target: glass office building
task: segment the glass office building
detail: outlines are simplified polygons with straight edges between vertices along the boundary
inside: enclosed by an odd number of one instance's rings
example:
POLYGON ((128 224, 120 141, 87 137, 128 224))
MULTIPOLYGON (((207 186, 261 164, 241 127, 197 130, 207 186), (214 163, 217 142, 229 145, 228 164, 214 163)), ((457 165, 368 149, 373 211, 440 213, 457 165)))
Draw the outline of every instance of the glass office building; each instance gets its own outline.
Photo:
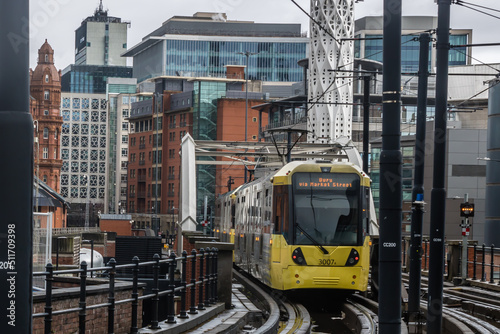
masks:
POLYGON ((197 13, 192 17, 174 17, 165 22, 162 26, 147 36, 138 44, 127 51, 123 56, 128 57, 133 57, 134 76, 140 82, 153 77, 163 76, 226 77, 226 65, 239 65, 246 66, 247 58, 242 53, 251 52, 248 61, 249 79, 254 80, 281 82, 297 82, 303 80, 303 69, 296 63, 308 56, 309 40, 301 31, 301 24, 267 24, 244 21, 220 20, 217 13, 197 13))
MULTIPOLYGON (((403 35, 401 38, 401 62, 402 72, 406 72, 413 73, 418 71, 420 43, 417 39, 418 35, 403 35)), ((359 40, 355 41, 355 57, 383 62, 383 35, 364 35, 364 38, 368 38, 364 42, 364 54, 361 54, 361 41, 359 40)), ((467 52, 466 47, 450 48, 449 55, 449 65, 467 65, 467 52)), ((464 34, 459 35, 450 35, 450 45, 462 45, 467 44, 468 35, 464 34)), ((432 55, 432 41, 429 47, 429 68, 431 67, 432 55)), ((358 35, 357 38, 362 37, 358 35)))
POLYGON ((174 76, 180 74, 184 76, 211 77, 226 77, 226 65, 246 65, 246 56, 241 54, 247 51, 254 54, 249 56, 248 77, 251 80, 276 81, 301 81, 303 76, 303 69, 297 65, 298 61, 306 57, 306 43, 260 42, 216 41, 173 40, 166 40, 165 75, 174 76))
POLYGON ((132 78, 132 67, 120 66, 108 66, 86 65, 70 65, 62 71, 61 88, 62 92, 96 94, 105 94, 106 90, 107 78, 132 78))
MULTIPOLYGON (((431 38, 436 38, 435 31, 437 27, 437 17, 429 16, 403 16, 402 21, 401 54, 401 68, 403 73, 414 73, 418 71, 419 53, 419 43, 418 38, 421 33, 426 32, 431 32, 431 38)), ((383 62, 383 17, 379 16, 366 16, 355 21, 355 36, 360 39, 355 41, 355 57, 357 58, 373 60, 383 62)), ((466 47, 452 47, 449 52, 449 65, 467 65, 471 63, 470 57, 471 53, 471 49, 466 47)), ((472 29, 450 29, 450 44, 454 46, 470 44, 472 37, 472 29)), ((435 41, 432 41, 429 49, 429 69, 436 67, 436 54, 435 41)))

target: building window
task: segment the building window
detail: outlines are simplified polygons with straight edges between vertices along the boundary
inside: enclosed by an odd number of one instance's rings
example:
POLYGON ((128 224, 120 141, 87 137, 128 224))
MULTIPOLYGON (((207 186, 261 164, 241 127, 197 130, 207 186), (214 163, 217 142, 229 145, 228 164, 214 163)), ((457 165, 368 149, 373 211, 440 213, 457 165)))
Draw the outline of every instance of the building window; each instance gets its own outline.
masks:
POLYGON ((47 183, 47 176, 45 173, 43 176, 43 182, 46 183, 47 183))
POLYGON ((54 135, 54 139, 57 140, 58 138, 58 131, 56 128, 54 135))
POLYGON ((44 110, 44 116, 48 116, 49 115, 49 111, 48 110, 44 110))
POLYGON ((44 128, 43 133, 43 137, 44 139, 48 139, 49 135, 49 130, 48 128, 44 128))
POLYGON ((123 144, 127 144, 128 142, 128 136, 126 135, 122 135, 122 142, 123 144))
POLYGON ((53 155, 53 159, 57 159, 57 148, 54 148, 53 155))
POLYGON ((49 61, 49 57, 48 54, 45 54, 45 62, 48 62, 49 61))
POLYGON ((122 122, 122 130, 124 130, 128 131, 129 127, 128 129, 128 125, 129 123, 127 122, 122 122))
POLYGON ((45 100, 49 100, 50 96, 50 94, 48 90, 45 90, 44 93, 44 98, 45 100))
POLYGON ((128 153, 128 149, 126 148, 122 148, 121 152, 121 156, 123 157, 127 157, 128 153))
POLYGON ((123 118, 128 118, 129 116, 129 109, 124 109, 123 108, 122 113, 123 118))
POLYGON ((49 76, 47 73, 45 76, 45 82, 48 83, 49 81, 49 76))
POLYGON ((48 159, 48 149, 49 148, 45 147, 43 149, 43 159, 48 159))

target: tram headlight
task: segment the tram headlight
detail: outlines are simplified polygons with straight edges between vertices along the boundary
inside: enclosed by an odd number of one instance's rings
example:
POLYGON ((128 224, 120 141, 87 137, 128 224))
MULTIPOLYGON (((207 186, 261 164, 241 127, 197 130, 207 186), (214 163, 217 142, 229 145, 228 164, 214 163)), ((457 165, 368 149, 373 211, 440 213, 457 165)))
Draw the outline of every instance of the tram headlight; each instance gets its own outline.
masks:
POLYGON ((306 261, 300 247, 298 248, 296 248, 292 253, 292 259, 294 262, 295 263, 299 265, 307 265, 306 261))
POLYGON ((346 262, 345 266, 352 266, 356 265, 359 261, 360 258, 359 253, 356 249, 352 249, 350 253, 346 262))

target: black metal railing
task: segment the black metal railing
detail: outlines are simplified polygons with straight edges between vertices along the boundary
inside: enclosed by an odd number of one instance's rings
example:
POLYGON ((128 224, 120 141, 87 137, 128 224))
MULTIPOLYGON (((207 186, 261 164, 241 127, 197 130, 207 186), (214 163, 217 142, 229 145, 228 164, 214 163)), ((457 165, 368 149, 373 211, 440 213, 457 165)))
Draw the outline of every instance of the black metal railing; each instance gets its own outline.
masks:
MULTIPOLYGON (((465 263, 467 267, 465 271, 466 273, 466 278, 472 278, 472 280, 479 280, 482 282, 488 282, 492 284, 496 283, 500 284, 500 263, 500 248, 497 248, 493 245, 487 246, 484 244, 478 247, 477 245, 468 246, 467 259, 460 258, 460 267, 465 263), (498 283, 494 281, 498 279, 498 283), (481 275, 478 277, 478 273, 481 275)), ((460 254, 461 252, 462 245, 460 245, 460 254)))
MULTIPOLYGON (((461 279, 470 279, 492 284, 500 284, 500 248, 496 248, 494 244, 489 246, 483 244, 479 246, 472 242, 467 246, 466 259, 462 258, 462 241, 453 241, 445 244, 445 274, 449 276, 454 275, 462 276, 462 266, 465 265, 465 276, 461 279), (452 263, 458 264, 454 270, 450 269, 452 263), (455 251, 451 251, 455 247, 455 251), (455 260, 453 257, 457 257, 455 260)), ((429 270, 429 257, 433 254, 430 254, 429 240, 425 237, 422 242, 422 257, 421 268, 424 272, 429 270)), ((410 241, 402 239, 402 260, 403 268, 407 263, 410 241)))
POLYGON ((181 257, 176 257, 175 253, 171 253, 168 259, 160 259, 160 255, 154 254, 153 261, 145 262, 140 262, 138 256, 134 257, 131 264, 117 265, 115 260, 111 258, 106 267, 88 268, 86 262, 82 262, 79 269, 54 271, 51 263, 47 264, 45 272, 35 272, 33 276, 45 276, 46 286, 46 291, 44 312, 33 314, 33 318, 39 318, 44 317, 44 334, 52 333, 53 316, 77 312, 79 316, 79 333, 85 333, 86 327, 86 318, 88 311, 100 308, 107 307, 108 321, 108 333, 114 333, 116 307, 121 304, 131 303, 131 333, 138 333, 138 315, 139 301, 152 299, 152 318, 149 325, 150 329, 159 329, 159 319, 160 297, 166 296, 167 317, 165 323, 176 324, 175 303, 174 297, 178 294, 180 298, 180 312, 176 315, 180 318, 189 318, 188 314, 195 314, 218 301, 217 286, 218 274, 217 276, 218 250, 214 248, 205 250, 201 248, 199 253, 194 249, 189 256, 184 250, 181 257), (54 311, 52 305, 54 277, 58 275, 67 275, 74 274, 79 275, 80 294, 78 307, 54 311), (99 304, 87 306, 87 278, 89 272, 104 272, 108 272, 109 282, 109 293, 107 302, 99 304), (128 268, 132 273, 132 292, 130 298, 115 301, 115 291, 116 271, 128 268), (153 267, 153 287, 150 294, 139 296, 139 277, 140 267, 153 267), (168 289, 161 291, 159 285, 160 267, 163 263, 167 266, 168 278, 168 289), (179 260, 181 264, 182 272, 180 284, 176 287, 174 275, 179 260), (191 262, 190 271, 190 284, 187 283, 188 265, 188 258, 191 262), (197 258, 199 258, 199 279, 196 281, 196 266, 197 258), (189 288, 190 294, 190 305, 189 312, 187 312, 187 292, 189 288), (196 292, 199 293, 199 303, 196 307, 196 292))

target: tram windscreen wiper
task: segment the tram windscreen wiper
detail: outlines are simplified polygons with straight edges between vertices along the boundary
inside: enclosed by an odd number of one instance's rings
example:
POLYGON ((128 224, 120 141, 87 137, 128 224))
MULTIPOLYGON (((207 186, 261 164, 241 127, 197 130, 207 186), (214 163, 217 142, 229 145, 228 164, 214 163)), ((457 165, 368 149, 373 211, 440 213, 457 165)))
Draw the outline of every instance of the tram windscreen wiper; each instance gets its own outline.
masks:
POLYGON ((304 235, 316 246, 325 254, 326 254, 330 253, 319 243, 311 236, 297 223, 294 225, 300 230, 301 230, 304 235))

